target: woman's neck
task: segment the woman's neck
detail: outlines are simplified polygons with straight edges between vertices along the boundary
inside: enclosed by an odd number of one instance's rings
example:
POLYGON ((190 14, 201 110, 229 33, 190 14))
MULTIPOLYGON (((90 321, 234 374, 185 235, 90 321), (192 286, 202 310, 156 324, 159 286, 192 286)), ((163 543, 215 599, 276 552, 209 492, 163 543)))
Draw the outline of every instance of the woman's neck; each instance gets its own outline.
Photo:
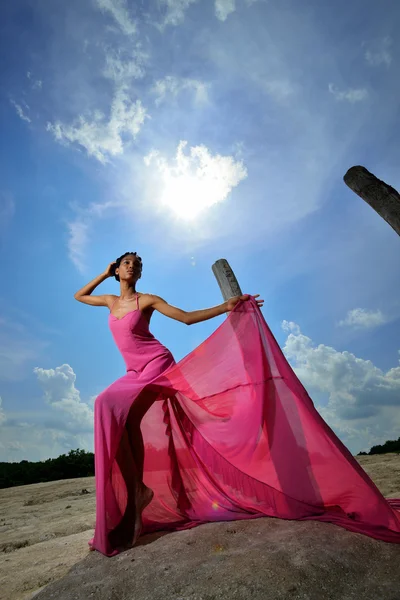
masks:
POLYGON ((128 300, 135 296, 137 293, 135 287, 135 285, 132 286, 126 285, 121 284, 120 289, 120 299, 124 300, 128 300))

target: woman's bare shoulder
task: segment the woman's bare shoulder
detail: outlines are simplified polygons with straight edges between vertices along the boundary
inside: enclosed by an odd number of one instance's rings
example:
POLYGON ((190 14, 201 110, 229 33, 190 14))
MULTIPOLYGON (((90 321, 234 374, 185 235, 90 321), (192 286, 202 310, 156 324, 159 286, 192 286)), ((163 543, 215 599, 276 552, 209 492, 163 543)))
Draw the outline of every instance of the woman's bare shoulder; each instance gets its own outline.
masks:
POLYGON ((106 296, 108 305, 109 309, 111 304, 112 305, 118 298, 119 300, 119 295, 112 294, 108 294, 106 296))
POLYGON ((148 308, 152 306, 155 300, 163 300, 158 296, 154 294, 150 293, 148 293, 138 292, 140 302, 141 302, 142 306, 144 309, 148 308))

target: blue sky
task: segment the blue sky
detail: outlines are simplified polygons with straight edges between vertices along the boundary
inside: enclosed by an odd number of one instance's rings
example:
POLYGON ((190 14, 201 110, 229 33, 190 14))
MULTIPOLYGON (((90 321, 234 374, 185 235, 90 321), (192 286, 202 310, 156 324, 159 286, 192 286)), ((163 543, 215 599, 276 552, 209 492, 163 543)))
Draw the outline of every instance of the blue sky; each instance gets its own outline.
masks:
MULTIPOLYGON (((400 7, 394 0, 339 2, 279 0, 93 0, 58 3, 42 0, 13 0, 0 6, 1 85, 0 104, 0 245, 3 258, 0 303, 0 461, 43 460, 78 447, 93 451, 93 403, 97 394, 124 373, 124 365, 107 328, 107 310, 77 303, 72 295, 126 250, 139 252, 145 267, 138 291, 154 293, 189 311, 220 304, 222 297, 210 267, 219 257, 228 259, 244 291, 264 297, 263 315, 285 354, 311 396, 318 411, 353 454, 400 436, 400 240, 391 227, 345 185, 342 177, 351 166, 360 164, 400 191, 399 146, 400 49, 396 33, 400 7)), ((151 330, 180 360, 223 322, 223 317, 189 327, 155 314, 151 330)), ((98 293, 118 293, 119 285, 112 279, 99 286, 98 293)))

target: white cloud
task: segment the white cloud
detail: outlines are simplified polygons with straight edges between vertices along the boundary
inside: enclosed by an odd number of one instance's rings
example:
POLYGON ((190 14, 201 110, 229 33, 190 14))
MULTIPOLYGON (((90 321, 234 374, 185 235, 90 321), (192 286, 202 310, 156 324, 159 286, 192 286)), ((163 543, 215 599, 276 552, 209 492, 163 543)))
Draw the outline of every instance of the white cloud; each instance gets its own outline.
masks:
MULTIPOLYGON (((368 64, 372 66, 378 66, 382 64, 390 65, 392 61, 392 56, 390 50, 392 44, 392 40, 389 35, 384 38, 374 43, 369 44, 370 48, 365 51, 365 58, 368 64)), ((362 45, 366 45, 365 43, 362 45)))
MULTIPOLYGON (((23 120, 29 123, 31 123, 31 119, 25 114, 20 104, 18 104, 13 100, 11 99, 10 101, 13 106, 15 107, 17 115, 23 120)), ((29 108, 25 103, 26 108, 29 110, 29 108)))
POLYGON ((222 21, 226 20, 228 16, 236 10, 236 4, 235 0, 215 0, 215 13, 217 18, 222 21))
POLYGON ((329 84, 329 90, 335 97, 338 101, 346 100, 352 103, 358 102, 366 99, 368 95, 367 89, 349 89, 345 91, 340 91, 336 89, 333 84, 329 84))
POLYGON ((152 89, 153 93, 157 96, 155 102, 157 106, 162 103, 169 96, 176 98, 182 91, 187 90, 194 92, 195 102, 200 105, 208 102, 208 92, 209 84, 198 80, 187 78, 182 78, 174 76, 167 76, 162 79, 156 81, 152 89))
POLYGON ((45 426, 41 423, 30 423, 28 428, 25 423, 17 422, 9 425, 5 424, 1 429, 0 456, 0 461, 9 462, 17 462, 23 460, 35 461, 46 460, 51 457, 55 458, 74 449, 80 448, 93 453, 93 430, 89 433, 67 431, 63 431, 54 427, 45 426))
POLYGON ((85 269, 85 261, 84 259, 86 246, 88 239, 88 224, 84 222, 81 218, 77 218, 76 220, 68 223, 68 231, 69 235, 68 242, 68 247, 69 257, 80 272, 83 273, 85 269))
MULTIPOLYGON (((159 0, 160 7, 165 7, 165 15, 162 23, 157 25, 162 29, 167 25, 176 26, 180 25, 183 23, 187 9, 193 4, 197 3, 200 0, 159 0)), ((214 0, 214 9, 216 17, 221 21, 225 21, 236 9, 236 0, 214 0)), ((249 7, 260 0, 244 0, 246 5, 249 7)))
POLYGON ((12 452, 20 451, 24 449, 24 446, 18 441, 9 441, 6 446, 6 448, 12 452))
POLYGON ((73 219, 67 222, 68 238, 68 253, 69 257, 80 273, 85 273, 86 269, 86 263, 85 259, 87 247, 90 237, 90 233, 93 222, 96 219, 102 218, 108 210, 117 208, 122 205, 117 199, 104 202, 94 202, 83 208, 76 205, 70 205, 76 215, 73 219))
POLYGON ((349 326, 359 328, 373 328, 385 323, 386 319, 380 310, 373 311, 360 308, 357 308, 349 311, 345 319, 339 322, 339 326, 349 326))
POLYGON ((282 329, 286 332, 291 332, 295 335, 299 335, 300 333, 300 327, 295 323, 284 320, 282 323, 282 329))
POLYGON ((37 406, 26 411, 5 412, 2 406, 2 400, 0 396, 0 426, 1 430, 0 455, 0 461, 10 462, 24 460, 36 461, 58 456, 72 449, 80 448, 93 452, 93 438, 94 404, 96 396, 91 397, 87 404, 81 401, 80 394, 75 385, 76 377, 70 365, 65 364, 55 369, 49 369, 35 368, 34 370, 45 393, 45 399, 49 407, 45 412, 37 406), (50 414, 54 411, 54 417, 50 414))
POLYGON ((284 100, 295 93, 294 85, 287 80, 272 80, 270 81, 260 81, 260 83, 263 88, 267 93, 269 95, 278 101, 284 100))
POLYGON ((32 80, 32 74, 29 70, 26 75, 28 79, 32 81, 31 87, 35 90, 39 90, 42 89, 42 83, 44 83, 40 80, 32 80))
POLYGON ((268 78, 260 74, 254 70, 248 70, 247 75, 252 82, 271 98, 277 102, 280 103, 295 95, 297 91, 297 86, 287 78, 282 78, 279 74, 277 78, 272 77, 268 78))
MULTIPOLYGON (((165 7, 165 15, 163 21, 159 26, 162 30, 167 25, 175 26, 183 24, 186 10, 193 4, 197 3, 200 0, 159 0, 160 7, 165 7)), ((221 21, 225 21, 236 9, 236 0, 214 0, 214 9, 216 17, 221 21)), ((261 0, 244 0, 246 5, 249 7, 261 0)))
POLYGON ((66 363, 54 369, 45 369, 38 367, 34 368, 34 372, 37 376, 39 382, 44 391, 46 402, 59 412, 62 413, 62 422, 63 426, 59 429, 66 429, 75 433, 78 431, 91 431, 93 428, 93 420, 94 416, 93 409, 87 404, 81 401, 80 397, 80 393, 75 386, 76 376, 71 366, 66 363))
MULTIPOLYGON (((400 426, 400 366, 392 368, 385 373, 370 361, 358 358, 353 354, 347 351, 340 352, 331 347, 320 344, 315 348, 311 339, 301 333, 300 328, 295 324, 284 321, 282 325, 285 331, 292 329, 282 350, 297 375, 312 397, 313 391, 326 393, 329 399, 327 407, 316 407, 330 426, 347 433, 352 432, 352 436, 360 434, 356 427, 368 427, 383 438, 391 439, 400 426), (348 421, 353 422, 353 426, 349 425, 348 421), (366 424, 365 419, 371 419, 366 424), (357 420, 361 421, 358 425, 357 420)), ((373 443, 370 439, 358 440, 361 447, 373 443)))
POLYGON ((124 138, 135 139, 141 128, 147 115, 145 109, 139 99, 131 103, 127 89, 122 87, 115 92, 108 122, 101 111, 95 110, 87 119, 81 115, 71 126, 59 122, 47 124, 47 130, 51 132, 57 140, 63 143, 76 143, 85 148, 89 156, 93 156, 103 164, 109 162, 109 157, 123 154, 124 148, 124 138))
POLYGON ((143 51, 140 43, 137 43, 134 49, 130 49, 129 53, 123 52, 120 48, 118 51, 114 50, 110 50, 106 51, 106 64, 103 72, 103 76, 114 81, 120 86, 128 82, 132 79, 139 79, 143 77, 145 73, 144 67, 148 59, 148 55, 143 51))
POLYGON ((97 4, 102 11, 110 13, 125 35, 131 35, 137 33, 137 26, 135 22, 130 17, 126 0, 96 0, 97 4))
POLYGON ((184 20, 185 16, 185 12, 189 7, 192 4, 196 3, 199 0, 159 0, 161 6, 165 7, 165 15, 161 25, 161 29, 167 25, 176 26, 182 24, 184 20))
POLYGON ((341 92, 335 88, 331 82, 329 85, 329 91, 334 95, 337 100, 341 101, 345 100, 351 103, 359 102, 365 100, 368 96, 368 91, 365 89, 350 89, 341 92))
POLYGON ((6 421, 7 420, 6 415, 2 406, 2 399, 0 396, 0 426, 2 426, 6 421))
POLYGON ((321 344, 315 347, 311 339, 302 334, 297 324, 283 320, 282 326, 285 331, 294 331, 288 337, 286 343, 282 349, 296 374, 312 398, 321 393, 328 397, 328 405, 319 407, 315 402, 315 407, 323 418, 353 454, 362 450, 367 451, 374 445, 382 444, 386 441, 397 439, 400 426, 400 366, 390 369, 385 373, 370 361, 357 358, 354 354, 345 351, 340 352, 331 347, 321 344))
POLYGON ((143 158, 147 167, 154 166, 154 170, 151 176, 151 181, 157 176, 160 182, 159 202, 174 212, 180 217, 189 219, 193 218, 206 209, 225 200, 234 187, 247 177, 247 169, 241 161, 235 161, 232 156, 212 155, 208 148, 203 145, 191 147, 188 156, 184 152, 187 142, 182 140, 178 146, 174 161, 171 163, 156 150, 143 158))
POLYGON ((75 374, 68 364, 63 366, 47 370, 40 368, 33 369, 44 390, 48 408, 44 411, 38 406, 25 410, 5 413, 2 407, 2 401, 0 397, 0 426, 1 430, 0 455, 0 460, 4 462, 25 460, 36 461, 58 456, 72 449, 80 448, 93 452, 93 437, 94 403, 96 396, 91 397, 87 404, 81 401, 79 392, 75 387, 75 374))
POLYGON ((94 406, 97 396, 98 395, 94 395, 89 398, 88 405, 91 406, 92 410, 94 410, 94 406))

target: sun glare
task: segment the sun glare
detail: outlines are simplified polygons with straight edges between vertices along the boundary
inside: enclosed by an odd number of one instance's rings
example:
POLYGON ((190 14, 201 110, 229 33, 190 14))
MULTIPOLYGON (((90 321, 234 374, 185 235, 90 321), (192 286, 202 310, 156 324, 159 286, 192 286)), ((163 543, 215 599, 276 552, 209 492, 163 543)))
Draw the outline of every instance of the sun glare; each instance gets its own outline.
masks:
POLYGON ((234 187, 242 180, 247 177, 247 170, 240 161, 236 162, 232 156, 211 155, 210 151, 204 146, 191 147, 188 154, 184 152, 187 142, 182 140, 178 146, 175 158, 171 163, 167 160, 157 151, 153 151, 143 159, 147 167, 154 165, 160 179, 161 191, 157 198, 160 203, 173 211, 178 218, 185 220, 194 220, 203 212, 214 205, 225 201, 234 187))
POLYGON ((167 206, 179 217, 186 220, 193 220, 205 209, 223 200, 226 195, 223 188, 225 187, 223 182, 213 178, 199 178, 194 175, 184 174, 174 176, 169 173, 165 174, 163 191, 161 197, 161 203, 167 206))

